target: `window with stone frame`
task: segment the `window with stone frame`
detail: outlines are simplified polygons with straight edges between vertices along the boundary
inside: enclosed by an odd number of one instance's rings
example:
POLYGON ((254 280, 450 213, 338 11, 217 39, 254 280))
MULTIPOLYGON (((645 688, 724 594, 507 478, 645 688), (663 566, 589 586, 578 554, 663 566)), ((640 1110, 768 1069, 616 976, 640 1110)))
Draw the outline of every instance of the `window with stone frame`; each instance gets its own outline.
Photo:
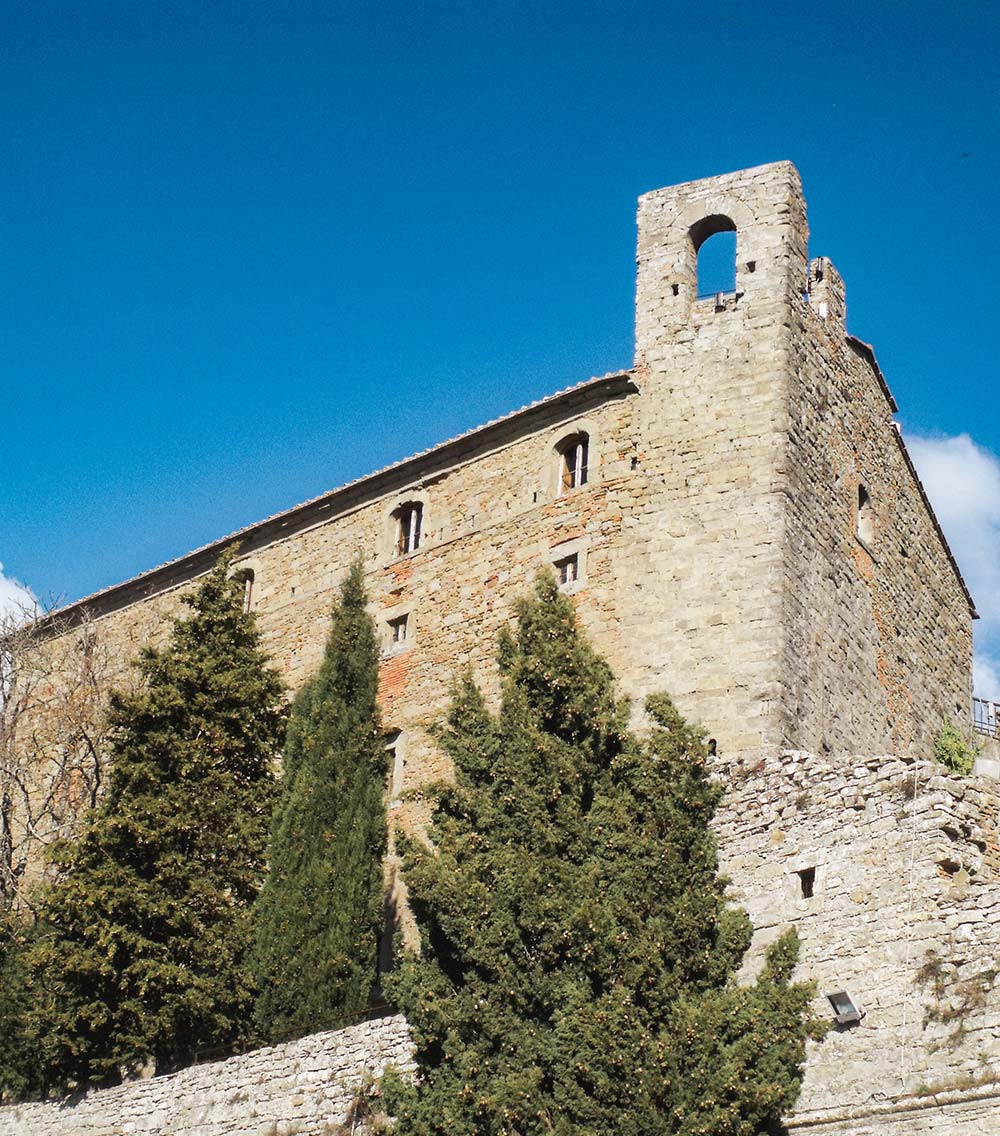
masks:
POLYGON ((251 609, 253 589, 255 578, 254 570, 250 568, 239 569, 233 577, 243 583, 243 593, 242 608, 245 613, 249 613, 251 609))
POLYGON ((560 491, 566 492, 586 484, 588 480, 589 438, 585 432, 579 432, 564 440, 558 447, 560 458, 560 491))
POLYGON ((578 581, 579 577, 579 554, 575 553, 554 561, 554 567, 560 587, 566 587, 578 581))
POLYGON ((420 547, 422 532, 422 521, 423 505, 419 502, 409 502, 400 506, 393 514, 396 525, 395 531, 394 552, 396 556, 403 556, 415 551, 420 547))

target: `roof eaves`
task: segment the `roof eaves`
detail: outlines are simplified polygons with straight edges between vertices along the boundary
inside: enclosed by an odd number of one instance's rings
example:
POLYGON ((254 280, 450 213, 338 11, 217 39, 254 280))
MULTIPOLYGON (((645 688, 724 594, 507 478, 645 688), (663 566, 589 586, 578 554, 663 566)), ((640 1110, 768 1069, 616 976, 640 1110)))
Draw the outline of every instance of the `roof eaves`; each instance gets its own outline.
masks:
MULTIPOLYGON (((973 619, 979 618, 974 601, 965 582, 959 567, 916 470, 902 436, 900 429, 894 424, 893 433, 929 516, 968 603, 970 612, 973 619)), ((849 333, 846 338, 849 345, 865 358, 870 365, 893 413, 898 412, 898 407, 876 358, 873 346, 849 333)))
MULTIPOLYGON (((364 491, 435 458, 445 458, 451 450, 458 449, 527 418, 580 396, 598 393, 603 387, 635 390, 632 370, 622 370, 582 381, 379 469, 244 527, 119 583, 114 584, 48 613, 45 618, 59 617, 60 622, 72 624, 96 607, 94 614, 106 614, 154 594, 165 591, 210 569, 220 554, 230 547, 272 530, 274 540, 296 520, 312 512, 317 514, 333 505, 337 499, 364 496, 364 491)), ((336 515, 332 512, 329 517, 316 517, 321 521, 336 515)))
POLYGON ((915 467, 898 425, 894 423, 892 432, 895 436, 901 453, 909 469, 932 523, 967 601, 972 619, 980 618, 973 599, 946 537, 942 529, 915 467))

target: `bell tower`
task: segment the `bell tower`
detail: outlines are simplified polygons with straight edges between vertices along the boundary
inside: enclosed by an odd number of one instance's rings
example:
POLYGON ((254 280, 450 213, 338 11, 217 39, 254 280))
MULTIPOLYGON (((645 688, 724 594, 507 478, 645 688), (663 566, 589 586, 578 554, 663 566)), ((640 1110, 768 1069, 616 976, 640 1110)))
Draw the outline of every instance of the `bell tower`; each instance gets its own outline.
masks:
POLYGON ((647 491, 655 503, 644 536, 650 586, 657 588, 658 619, 647 651, 663 668, 653 680, 676 694, 680 708, 718 738, 720 747, 750 754, 789 743, 794 736, 783 679, 783 556, 787 544, 784 471, 789 431, 789 397, 794 309, 801 305, 807 277, 807 223, 798 173, 792 163, 782 162, 649 192, 639 199, 638 226, 635 376, 641 388, 647 491), (735 261, 728 289, 698 296, 698 253, 717 233, 735 233, 735 261))

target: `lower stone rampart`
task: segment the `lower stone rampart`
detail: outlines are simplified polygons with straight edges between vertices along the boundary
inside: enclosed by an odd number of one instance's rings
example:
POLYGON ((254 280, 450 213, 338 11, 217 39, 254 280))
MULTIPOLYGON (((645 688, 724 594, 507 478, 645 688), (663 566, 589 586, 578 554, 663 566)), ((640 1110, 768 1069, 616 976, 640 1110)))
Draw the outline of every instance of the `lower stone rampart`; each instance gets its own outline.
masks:
MULTIPOLYGON (((722 868, 731 877, 733 898, 748 909, 756 932, 746 971, 759 965, 765 946, 791 925, 797 928, 801 943, 799 975, 817 982, 816 1009, 833 1027, 822 1043, 811 1044, 796 1116, 865 1106, 902 1097, 919 1098, 992 1080, 1000 1064, 1000 851, 997 843, 998 783, 990 778, 947 775, 936 763, 887 756, 832 759, 805 753, 784 753, 753 763, 719 763, 718 772, 728 788, 717 818, 722 868), (865 1016, 858 1022, 835 1026, 827 994, 847 990, 865 1016)), ((991 1106, 995 1124, 989 1131, 1000 1133, 1000 1111, 991 1106)))
MULTIPOLYGON (((1000 854, 997 833, 1000 784, 990 778, 947 776, 936 764, 887 756, 835 760, 795 751, 748 763, 719 761, 716 771, 728 788, 717 818, 722 867, 732 880, 732 896, 750 912, 756 935, 744 969, 751 975, 769 942, 789 926, 797 926, 802 945, 799 975, 817 981, 816 1012, 833 1020, 825 994, 846 989, 865 1014, 859 1022, 834 1027, 822 1042, 810 1044, 803 1089, 788 1125, 791 1136, 995 1136, 1000 1126, 1000 854)), ((153 1079, 92 1093, 77 1100, 0 1108, 0 1136, 329 1136, 350 1129, 349 1115, 360 1084, 392 1062, 403 1071, 414 1069, 412 1046, 404 1019, 396 1015, 153 1079)))
POLYGON ((351 1131, 351 1115, 358 1091, 369 1078, 378 1078, 390 1063, 405 1072, 414 1069, 412 1045, 405 1020, 397 1015, 361 1023, 342 1030, 316 1034, 282 1045, 257 1050, 224 1061, 193 1066, 178 1073, 125 1084, 54 1103, 30 1103, 0 1108, 0 1136, 300 1136, 327 1136, 351 1131))
POLYGON ((810 1114, 797 1114, 787 1125, 789 1136, 996 1136, 1000 1114, 1000 1082, 992 1083, 967 1089, 874 1103, 866 1108, 842 1110, 827 1110, 810 1114))

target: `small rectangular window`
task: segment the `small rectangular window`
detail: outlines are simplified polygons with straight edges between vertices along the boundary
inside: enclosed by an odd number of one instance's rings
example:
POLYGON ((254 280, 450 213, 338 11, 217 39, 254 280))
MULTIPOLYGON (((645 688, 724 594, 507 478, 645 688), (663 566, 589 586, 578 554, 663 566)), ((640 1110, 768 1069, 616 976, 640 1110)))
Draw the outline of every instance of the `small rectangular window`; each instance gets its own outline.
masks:
POLYGON ((407 639, 408 627, 408 615, 404 615, 388 621, 388 625, 390 634, 390 640, 393 645, 403 644, 407 639))
POLYGON ((816 868, 810 867, 795 872, 799 879, 802 898, 812 898, 814 894, 816 868))
POLYGON ((577 553, 553 562, 556 571, 560 586, 564 586, 576 582, 579 577, 579 557, 577 553))

